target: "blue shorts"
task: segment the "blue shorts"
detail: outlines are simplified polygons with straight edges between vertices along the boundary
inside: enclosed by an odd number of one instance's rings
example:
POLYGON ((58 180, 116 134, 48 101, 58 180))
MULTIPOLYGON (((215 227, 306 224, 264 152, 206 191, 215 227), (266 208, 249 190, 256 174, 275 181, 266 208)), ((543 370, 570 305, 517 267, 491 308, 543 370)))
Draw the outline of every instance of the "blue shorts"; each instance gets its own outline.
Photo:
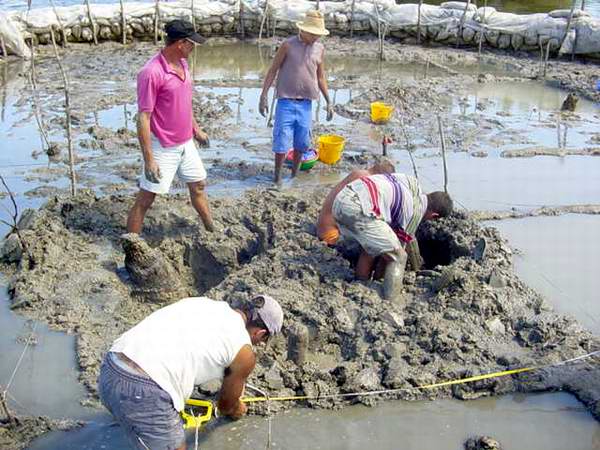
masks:
POLYGON ((288 150, 293 149, 304 152, 311 147, 311 139, 312 101, 308 99, 297 100, 284 98, 285 99, 278 99, 275 112, 272 149, 274 153, 287 153, 288 150))
POLYGON ((111 413, 124 430, 132 448, 140 450, 174 450, 180 447, 185 441, 185 437, 182 420, 173 405, 170 395, 149 378, 129 372, 120 367, 113 361, 111 353, 108 353, 103 362, 98 382, 99 394, 102 403, 111 413))

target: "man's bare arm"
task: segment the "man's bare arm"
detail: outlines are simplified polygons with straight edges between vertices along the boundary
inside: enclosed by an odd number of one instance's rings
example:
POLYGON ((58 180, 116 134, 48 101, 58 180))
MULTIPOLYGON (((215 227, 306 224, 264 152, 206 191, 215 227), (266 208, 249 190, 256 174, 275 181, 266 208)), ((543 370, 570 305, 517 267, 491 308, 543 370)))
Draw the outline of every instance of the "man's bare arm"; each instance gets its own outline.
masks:
POLYGON ((153 183, 158 183, 161 177, 160 170, 153 157, 151 139, 151 131, 150 126, 151 112, 141 112, 138 114, 137 129, 138 138, 140 145, 144 161, 144 167, 146 179, 153 183))
POLYGON ((244 389, 245 383, 247 378, 254 368, 256 363, 256 357, 250 345, 245 345, 239 351, 231 365, 226 370, 217 405, 220 413, 231 417, 237 419, 244 415, 246 411, 246 407, 240 399, 244 389))
POLYGON ((259 107, 259 113, 264 116, 266 116, 268 109, 267 101, 268 97, 268 92, 278 72, 286 57, 289 46, 287 43, 283 43, 279 48, 269 69, 266 74, 260 98, 259 107))

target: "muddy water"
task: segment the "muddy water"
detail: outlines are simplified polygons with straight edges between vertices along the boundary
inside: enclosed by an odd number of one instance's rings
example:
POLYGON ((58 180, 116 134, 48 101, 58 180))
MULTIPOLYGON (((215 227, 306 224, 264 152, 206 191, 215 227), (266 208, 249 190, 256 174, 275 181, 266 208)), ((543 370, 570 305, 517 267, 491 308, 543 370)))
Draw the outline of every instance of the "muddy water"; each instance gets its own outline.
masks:
POLYGON ((596 275, 600 269, 599 257, 600 251, 600 240, 597 233, 600 223, 598 216, 573 215, 566 215, 558 217, 543 217, 491 222, 518 252, 514 259, 515 269, 524 281, 548 298, 557 311, 572 315, 588 328, 596 333, 600 333, 600 305, 597 300, 600 289, 600 281, 596 275))
MULTIPOLYGON (((297 409, 272 417, 272 447, 292 450, 311 449, 362 449, 366 447, 382 449, 430 450, 437 449, 460 449, 465 439, 471 436, 485 434, 492 436, 501 442, 505 450, 565 450, 591 450, 600 448, 600 427, 572 397, 565 394, 542 394, 529 396, 513 395, 495 399, 481 399, 466 403, 446 400, 433 402, 390 402, 374 408, 359 406, 348 408, 338 412, 297 409)), ((109 415, 99 415, 88 427, 69 433, 58 432, 41 438, 31 446, 30 450, 127 449, 121 430, 112 426, 109 415)), ((199 448, 217 448, 227 450, 265 448, 267 441, 268 424, 265 418, 249 417, 235 424, 215 419, 199 437, 199 448)), ((194 448, 195 436, 191 431, 187 436, 188 448, 194 448)))
MULTIPOLYGON (((449 401, 430 403, 388 403, 373 409, 355 407, 339 412, 297 410, 274 418, 274 441, 281 448, 362 448, 367 445, 396 449, 399 442, 407 442, 403 448, 460 448, 460 443, 471 434, 488 433, 505 443, 505 448, 558 449, 600 448, 599 427, 571 396, 546 394, 541 396, 509 397, 464 403, 449 401), (309 444, 305 439, 306 435, 314 438, 309 444), (332 443, 332 431, 338 440, 332 443)), ((532 208, 546 204, 595 203, 600 196, 600 158, 580 157, 546 157, 506 159, 499 156, 501 150, 534 145, 557 146, 553 114, 567 93, 539 84, 498 82, 472 86, 462 98, 451 99, 453 118, 465 123, 481 117, 502 122, 496 146, 474 140, 467 151, 449 153, 450 189, 460 205, 472 209, 532 208), (488 158, 472 157, 473 150, 486 150, 488 158)), ((266 54, 262 63, 256 47, 235 46, 220 48, 208 48, 198 55, 194 65, 197 89, 208 94, 227 96, 227 104, 233 112, 226 122, 238 126, 232 137, 213 139, 213 147, 203 155, 210 169, 218 166, 218 158, 269 164, 272 157, 268 148, 270 132, 257 112, 258 82, 268 60, 266 54), (218 86, 222 79, 238 79, 240 86, 218 86)), ((23 366, 22 385, 15 383, 15 396, 27 411, 91 418, 92 423, 82 430, 66 434, 56 433, 43 438, 33 445, 35 449, 98 448, 125 448, 119 428, 110 426, 110 418, 104 413, 82 411, 77 402, 85 396, 73 370, 73 339, 48 331, 38 325, 41 343, 36 349, 37 361, 23 366), (41 392, 30 388, 27 381, 32 385, 44 387, 41 392), (60 392, 51 391, 60 379, 60 392)), ((40 204, 46 197, 29 197, 23 194, 41 184, 60 188, 67 185, 64 176, 44 180, 27 178, 38 166, 56 166, 44 156, 31 157, 39 141, 33 119, 14 103, 15 95, 7 100, 7 112, 0 123, 0 131, 5 138, 0 143, 1 171, 7 176, 21 206, 40 204)), ((239 424, 225 425, 201 437, 204 447, 231 448, 255 448, 264 446, 267 426, 262 418, 249 418, 239 424)), ((573 292, 573 276, 586 277, 586 268, 593 267, 593 262, 582 257, 585 248, 581 247, 569 263, 571 272, 560 266, 545 267, 545 277, 555 280, 566 274, 562 288, 569 296, 548 296, 560 310, 577 315, 577 310, 590 307, 591 299, 585 292, 573 292), (579 306, 570 301, 570 297, 585 299, 579 306)), ((367 77, 374 72, 386 77, 391 74, 406 82, 424 77, 424 67, 417 65, 385 65, 357 60, 337 62, 330 62, 332 80, 343 81, 344 77, 367 77)), ((533 253, 547 246, 554 234, 544 237, 537 228, 554 229, 543 222, 520 228, 516 225, 523 222, 498 223, 501 229, 515 223, 514 238, 516 247, 524 249, 522 264, 516 259, 517 268, 525 277, 532 261, 548 260, 553 253, 533 253), (528 251, 530 242, 540 244, 528 251)), ((3 358, 0 383, 4 383, 22 346, 14 341, 25 325, 7 309, 6 299, 1 299, 0 319, 4 332, 0 337, 0 350, 11 358, 3 358)), ((570 121, 567 133, 567 147, 584 146, 597 127, 598 117, 595 105, 581 100, 577 118, 570 121)), ((442 181, 441 161, 436 147, 423 140, 416 155, 419 174, 426 189, 438 188, 442 181)), ((364 147, 378 152, 378 128, 336 116, 332 128, 354 134, 357 143, 349 143, 348 152, 364 147)), ((127 104, 100 111, 86 121, 114 129, 126 126, 133 130, 132 115, 133 105, 127 104)), ((269 175, 260 174, 244 180, 224 180, 210 187, 212 193, 232 194, 252 186, 269 184, 269 175)), ((340 176, 323 167, 304 175, 287 186, 309 186, 334 182, 340 176)), ((399 145, 390 149, 402 171, 412 171, 407 155, 399 145)), ((335 87, 335 81, 332 85, 338 103, 347 102, 361 91, 335 87)), ((112 181, 101 159, 98 165, 86 164, 85 172, 104 174, 103 182, 112 181)), ((581 222, 581 230, 573 235, 582 236, 595 222, 581 222)), ((559 235, 567 234, 572 222, 557 228, 559 235)), ((557 248, 562 256, 575 248, 557 248)), ((582 322, 595 330, 592 323, 581 317, 582 322)), ((129 182, 126 189, 135 190, 134 182, 129 182)), ((321 123, 325 117, 314 109, 321 123)), ((557 218, 551 218, 548 223, 557 224, 557 218)), ((112 165, 124 162, 113 158, 112 165)))

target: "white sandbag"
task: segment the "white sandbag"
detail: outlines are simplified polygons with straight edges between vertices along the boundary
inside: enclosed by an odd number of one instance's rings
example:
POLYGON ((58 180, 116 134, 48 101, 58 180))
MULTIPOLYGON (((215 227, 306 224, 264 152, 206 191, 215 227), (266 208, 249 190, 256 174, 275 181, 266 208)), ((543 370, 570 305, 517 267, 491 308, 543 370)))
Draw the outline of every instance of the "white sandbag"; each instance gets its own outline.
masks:
POLYGON ((29 59, 31 56, 31 51, 24 41, 23 34, 17 25, 11 18, 10 16, 0 13, 0 35, 2 36, 8 53, 13 54, 20 57, 29 59))
MULTIPOLYGON (((548 15, 553 18, 559 18, 568 19, 571 13, 570 9, 562 9, 560 10, 554 10, 549 12, 548 15)), ((573 13, 573 18, 586 17, 591 17, 590 13, 579 9, 575 9, 573 13)))
POLYGON ((559 52, 562 53, 571 54, 575 40, 575 29, 577 33, 577 41, 575 51, 576 54, 581 54, 600 53, 600 21, 586 17, 582 17, 572 24, 573 28, 565 40, 559 52))
POLYGON ((471 3, 469 5, 467 2, 455 1, 448 1, 450 2, 445 2, 441 4, 440 3, 440 8, 445 9, 457 10, 464 11, 466 6, 467 8, 467 12, 474 12, 477 10, 477 6, 475 4, 471 3))
POLYGON ((498 11, 493 7, 480 7, 473 16, 473 20, 478 22, 485 23, 487 23, 485 21, 498 11))

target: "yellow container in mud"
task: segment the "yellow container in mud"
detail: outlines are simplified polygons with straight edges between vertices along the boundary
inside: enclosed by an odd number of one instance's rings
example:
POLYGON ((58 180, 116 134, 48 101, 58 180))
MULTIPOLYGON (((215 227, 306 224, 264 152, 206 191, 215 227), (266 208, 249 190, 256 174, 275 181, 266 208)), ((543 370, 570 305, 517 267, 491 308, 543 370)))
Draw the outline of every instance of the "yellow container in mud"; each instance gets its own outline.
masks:
POLYGON ((343 137, 336 135, 322 135, 318 138, 319 160, 326 164, 332 165, 338 162, 341 157, 345 143, 345 139, 343 137))
POLYGON ((185 403, 184 409, 180 414, 184 424, 184 429, 193 429, 201 426, 210 420, 212 416, 213 406, 212 402, 204 400, 194 399, 188 399, 185 403))
POLYGON ((391 118, 393 111, 394 111, 394 107, 383 102, 372 102, 371 105, 371 121, 374 123, 379 124, 388 122, 391 118))

